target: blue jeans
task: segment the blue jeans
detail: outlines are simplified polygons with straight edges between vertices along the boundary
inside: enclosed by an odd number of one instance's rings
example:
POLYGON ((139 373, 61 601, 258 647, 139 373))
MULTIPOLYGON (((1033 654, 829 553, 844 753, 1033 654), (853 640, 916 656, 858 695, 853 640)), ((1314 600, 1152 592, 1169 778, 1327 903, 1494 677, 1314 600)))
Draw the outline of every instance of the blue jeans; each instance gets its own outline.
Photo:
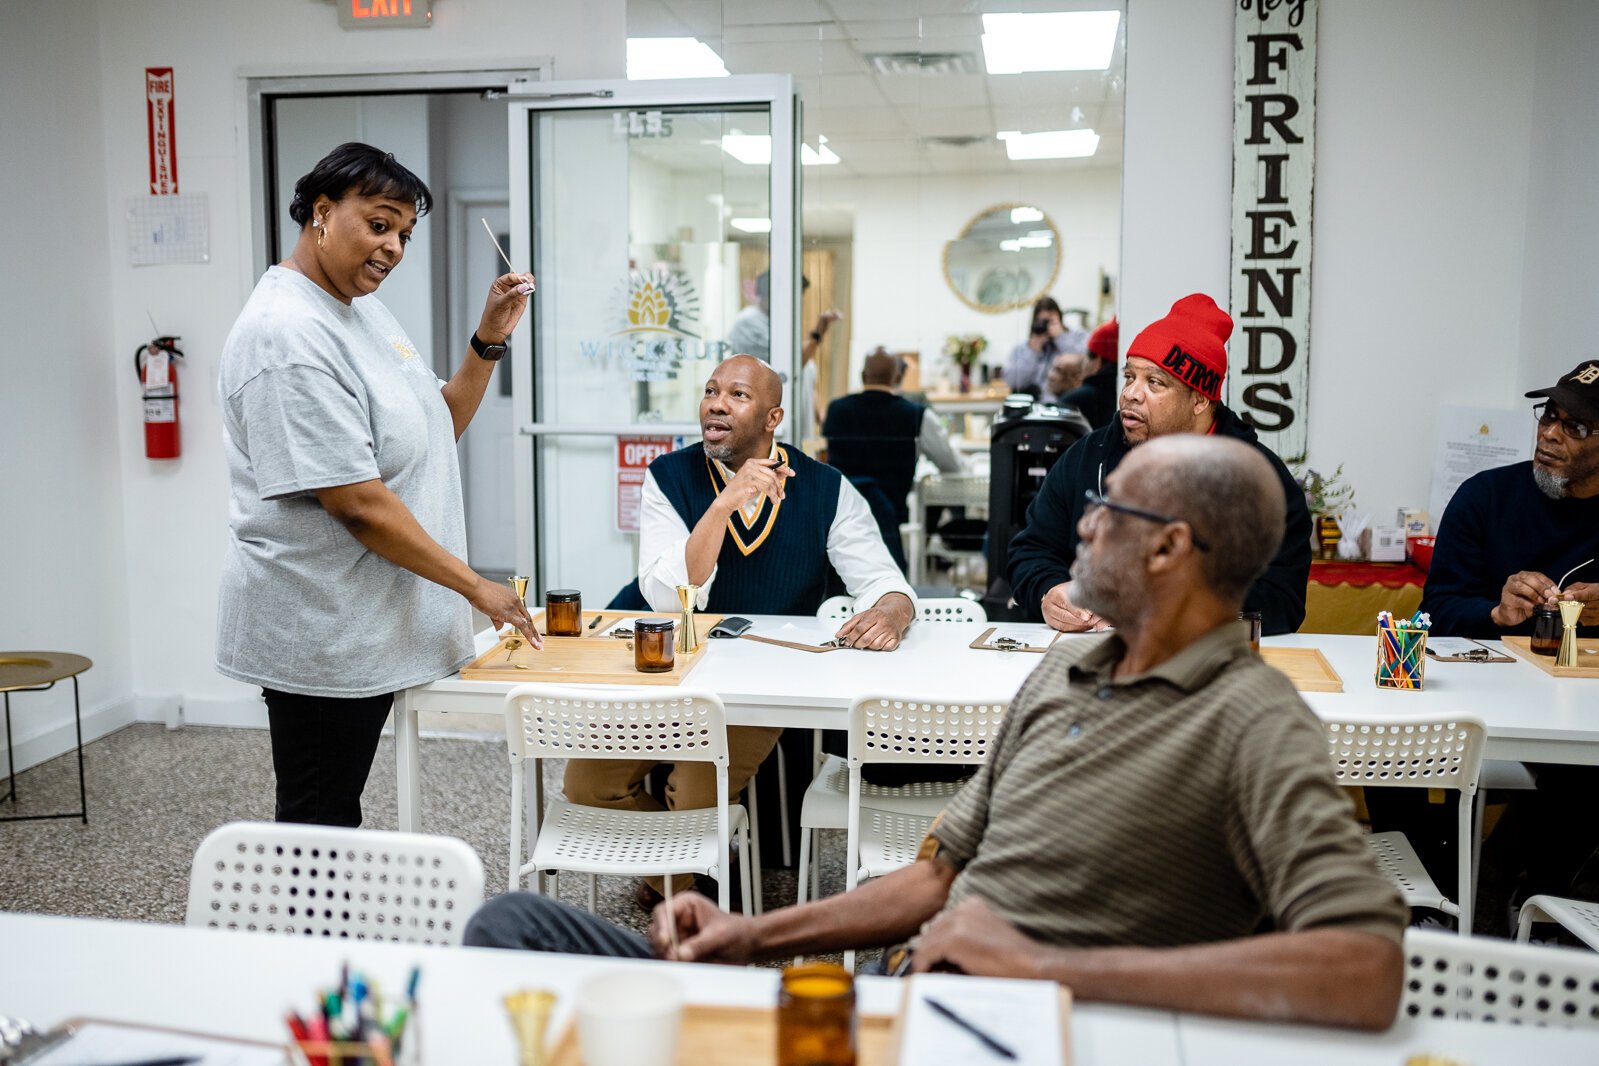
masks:
POLYGON ((505 893, 491 898, 469 920, 463 937, 467 946, 531 950, 621 958, 653 959, 653 953, 644 937, 561 901, 535 893, 518 891, 505 893))

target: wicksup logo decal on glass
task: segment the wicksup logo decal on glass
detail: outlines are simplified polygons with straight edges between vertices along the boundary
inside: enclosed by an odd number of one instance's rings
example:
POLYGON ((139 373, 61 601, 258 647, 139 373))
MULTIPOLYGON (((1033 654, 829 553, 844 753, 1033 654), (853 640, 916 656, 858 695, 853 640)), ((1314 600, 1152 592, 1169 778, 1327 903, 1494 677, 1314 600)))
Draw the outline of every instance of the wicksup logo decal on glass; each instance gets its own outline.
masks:
POLYGON ((621 360, 631 381, 673 381, 688 360, 716 359, 727 345, 720 341, 705 341, 699 334, 700 298, 686 272, 659 264, 647 270, 632 270, 618 294, 618 319, 623 325, 607 338, 578 342, 582 356, 591 360, 621 360))

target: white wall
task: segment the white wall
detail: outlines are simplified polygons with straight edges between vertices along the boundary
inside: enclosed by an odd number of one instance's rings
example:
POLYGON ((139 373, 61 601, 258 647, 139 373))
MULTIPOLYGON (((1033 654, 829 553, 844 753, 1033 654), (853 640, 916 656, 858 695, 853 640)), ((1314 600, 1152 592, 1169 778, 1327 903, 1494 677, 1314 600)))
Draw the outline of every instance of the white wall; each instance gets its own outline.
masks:
POLYGON ((1531 163, 1520 323, 1514 384, 1517 393, 1549 384, 1599 351, 1594 341, 1596 311, 1599 307, 1599 212, 1595 194, 1599 178, 1599 5, 1587 0, 1545 0, 1539 21, 1529 158, 1531 163))
MULTIPOLYGON (((88 734, 97 735, 130 720, 134 663, 129 626, 129 558, 124 549, 124 512, 118 453, 143 441, 119 435, 117 406, 136 404, 131 358, 135 346, 152 334, 146 321, 136 333, 111 334, 109 234, 121 231, 121 216, 107 217, 96 69, 100 60, 96 37, 73 5, 0 1, 0 80, 7 103, 0 111, 0 225, 9 249, 0 277, 0 317, 8 334, 0 354, 0 652, 27 649, 75 651, 96 664, 80 679, 88 734)), ((73 747, 71 683, 45 693, 16 695, 11 701, 19 767, 73 747)))
POLYGON ((924 387, 933 385, 942 373, 955 377, 955 367, 941 355, 948 334, 980 333, 990 341, 985 361, 1001 367, 1011 347, 1027 338, 1031 308, 996 314, 979 313, 960 300, 945 283, 942 267, 945 242, 955 239, 974 216, 1001 202, 1029 203, 1044 210, 1062 236, 1062 263, 1049 292, 1065 307, 1097 308, 1100 269, 1116 280, 1121 274, 1119 241, 1120 175, 1113 169, 1091 169, 1072 172, 1046 171, 1017 175, 926 176, 901 179, 831 179, 811 185, 806 199, 854 213, 850 386, 854 389, 866 353, 881 343, 892 351, 920 351, 924 387))
MULTIPOLYGON (((1322 470, 1343 463, 1363 509, 1381 516, 1428 499, 1435 410, 1441 404, 1522 407, 1522 391, 1570 368, 1591 346, 1586 337, 1599 275, 1592 253, 1599 214, 1587 177, 1599 163, 1599 69, 1599 15, 1593 5, 1562 0, 1515 4, 1509 0, 1342 0, 1321 5, 1317 100, 1318 144, 1313 259, 1309 459, 1322 470)), ((1227 294, 1231 132, 1230 0, 1134 0, 1129 4, 1124 236, 1123 343, 1187 291, 1227 294)))

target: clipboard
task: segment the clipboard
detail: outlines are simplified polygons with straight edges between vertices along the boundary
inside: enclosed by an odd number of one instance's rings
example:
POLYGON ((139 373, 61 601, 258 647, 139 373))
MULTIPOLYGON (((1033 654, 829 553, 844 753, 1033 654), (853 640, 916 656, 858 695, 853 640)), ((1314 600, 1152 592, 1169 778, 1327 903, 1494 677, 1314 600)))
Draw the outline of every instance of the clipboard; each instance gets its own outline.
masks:
POLYGON ((1465 638, 1429 638, 1426 649, 1427 656, 1435 661, 1444 662, 1465 662, 1502 663, 1515 661, 1514 655, 1498 653, 1478 641, 1465 638), (1444 651, 1440 655, 1440 645, 1444 651))
POLYGON ((968 647, 977 650, 989 650, 1007 652, 1025 652, 1042 654, 1048 651, 1063 634, 1055 630, 1047 643, 1040 645, 1016 642, 1007 637, 1002 637, 990 644, 991 636, 997 631, 998 627, 991 626, 983 631, 968 647))
POLYGON ((810 653, 822 653, 840 650, 847 650, 845 646, 830 641, 820 645, 813 645, 776 639, 744 632, 738 639, 748 640, 810 653))
POLYGON ((77 1016, 62 1023, 45 1034, 45 1041, 14 1061, 17 1066, 51 1066, 56 1063, 80 1062, 109 1052, 110 1061, 128 1061, 132 1058, 171 1054, 196 1057, 201 1065, 223 1056, 230 1062, 279 1066, 294 1066, 301 1061, 288 1044, 256 1040, 141 1023, 77 1016))

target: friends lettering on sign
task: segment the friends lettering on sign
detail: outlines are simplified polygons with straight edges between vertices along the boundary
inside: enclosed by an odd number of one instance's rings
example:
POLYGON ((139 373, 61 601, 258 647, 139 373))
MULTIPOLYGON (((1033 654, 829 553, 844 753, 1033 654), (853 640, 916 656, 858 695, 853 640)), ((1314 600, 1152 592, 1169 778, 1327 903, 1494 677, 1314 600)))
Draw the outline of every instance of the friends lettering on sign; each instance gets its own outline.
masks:
MULTIPOLYGON (((1241 378, 1283 375, 1299 358, 1299 343, 1289 321, 1294 317, 1298 290, 1306 281, 1304 266, 1286 264, 1300 251, 1299 227, 1303 224, 1292 208, 1285 173, 1296 146, 1304 146, 1300 101, 1292 91, 1293 66, 1306 46, 1300 33, 1265 32, 1247 35, 1244 111, 1248 133, 1243 144, 1270 149, 1258 152, 1254 203, 1243 211, 1247 239, 1242 262, 1236 264, 1245 282, 1244 308, 1235 310, 1248 351, 1241 378)), ((1291 381, 1280 379, 1250 382, 1242 389, 1243 417, 1258 429, 1273 432, 1290 427, 1297 418, 1291 381)), ((1241 11, 1255 10, 1263 22, 1275 11, 1285 8, 1289 25, 1298 25, 1304 15, 1304 0, 1240 0, 1241 11)))

